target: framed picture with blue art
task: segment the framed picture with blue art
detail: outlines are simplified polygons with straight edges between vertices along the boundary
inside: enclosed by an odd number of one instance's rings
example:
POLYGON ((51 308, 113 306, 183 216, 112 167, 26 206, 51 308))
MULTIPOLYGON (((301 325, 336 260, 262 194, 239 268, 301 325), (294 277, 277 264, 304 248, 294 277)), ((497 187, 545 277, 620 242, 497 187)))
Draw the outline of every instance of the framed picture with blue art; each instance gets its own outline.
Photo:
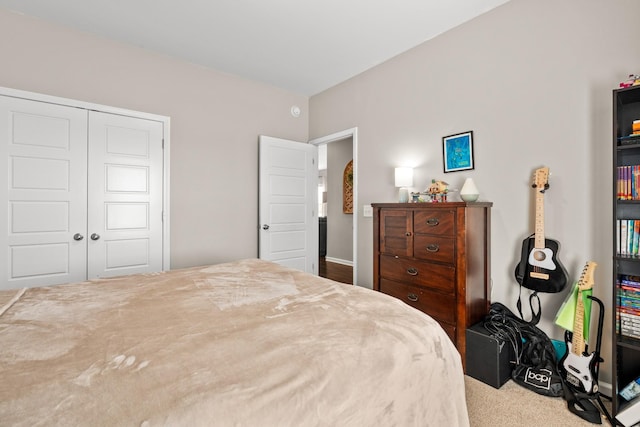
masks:
POLYGON ((466 132, 443 137, 444 173, 468 170, 474 169, 473 140, 473 131, 468 131, 466 132))

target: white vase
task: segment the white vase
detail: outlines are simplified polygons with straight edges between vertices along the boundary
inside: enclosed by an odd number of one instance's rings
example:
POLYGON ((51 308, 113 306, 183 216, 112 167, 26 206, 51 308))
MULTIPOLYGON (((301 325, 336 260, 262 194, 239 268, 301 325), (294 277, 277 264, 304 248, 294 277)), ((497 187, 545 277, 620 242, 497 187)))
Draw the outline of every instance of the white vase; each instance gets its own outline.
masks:
POLYGON ((475 184, 471 178, 467 178, 464 183, 463 187, 460 191, 460 196, 463 201, 468 202, 473 202, 477 200, 479 196, 478 190, 475 184))

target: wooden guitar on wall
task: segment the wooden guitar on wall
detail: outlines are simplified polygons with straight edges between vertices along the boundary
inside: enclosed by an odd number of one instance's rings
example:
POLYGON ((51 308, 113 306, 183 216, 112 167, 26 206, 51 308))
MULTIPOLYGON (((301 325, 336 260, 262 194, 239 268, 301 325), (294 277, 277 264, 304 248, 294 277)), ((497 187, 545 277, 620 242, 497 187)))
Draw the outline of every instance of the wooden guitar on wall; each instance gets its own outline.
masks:
POLYGON ((535 170, 533 186, 535 192, 535 234, 523 240, 521 259, 515 270, 516 279, 520 285, 534 291, 551 293, 560 292, 567 285, 567 272, 557 257, 559 246, 557 241, 545 237, 544 230, 544 194, 549 187, 548 180, 549 170, 546 166, 535 170))
POLYGON ((592 394, 598 392, 598 386, 596 380, 596 364, 599 360, 599 356, 594 352, 589 355, 587 352, 587 347, 584 337, 584 314, 585 310, 582 292, 592 289, 594 281, 593 279, 594 271, 597 265, 595 262, 587 262, 577 285, 578 289, 574 321, 573 328, 573 332, 565 331, 565 342, 568 350, 559 363, 560 373, 564 378, 574 389, 587 394, 592 394))

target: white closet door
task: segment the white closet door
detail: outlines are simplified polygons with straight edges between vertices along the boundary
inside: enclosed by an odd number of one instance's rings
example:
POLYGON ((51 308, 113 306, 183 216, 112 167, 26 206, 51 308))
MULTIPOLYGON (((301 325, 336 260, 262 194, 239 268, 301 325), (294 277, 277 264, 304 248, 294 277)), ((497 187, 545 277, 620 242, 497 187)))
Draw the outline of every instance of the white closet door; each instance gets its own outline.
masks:
POLYGON ((0 96, 0 158, 7 166, 6 172, 0 174, 0 199, 6 204, 0 211, 0 289, 49 285, 84 280, 86 276, 86 254, 87 188, 86 179, 87 167, 86 158, 87 110, 5 96, 0 96))
POLYGON ((88 278, 104 277, 137 273, 161 271, 163 266, 162 260, 163 236, 162 232, 163 160, 162 144, 163 126, 161 122, 113 114, 90 111, 89 116, 89 172, 88 186, 89 190, 88 241, 88 278))

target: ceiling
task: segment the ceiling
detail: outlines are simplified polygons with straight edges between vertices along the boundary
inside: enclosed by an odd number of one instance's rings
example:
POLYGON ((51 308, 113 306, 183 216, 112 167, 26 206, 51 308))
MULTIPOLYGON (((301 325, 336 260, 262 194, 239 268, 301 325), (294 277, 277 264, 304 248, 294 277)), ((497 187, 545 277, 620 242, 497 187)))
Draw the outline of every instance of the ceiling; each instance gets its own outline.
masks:
POLYGON ((303 95, 311 96, 354 76, 510 0, 179 0, 0 0, 0 7, 129 44, 225 72, 279 87, 303 95))

